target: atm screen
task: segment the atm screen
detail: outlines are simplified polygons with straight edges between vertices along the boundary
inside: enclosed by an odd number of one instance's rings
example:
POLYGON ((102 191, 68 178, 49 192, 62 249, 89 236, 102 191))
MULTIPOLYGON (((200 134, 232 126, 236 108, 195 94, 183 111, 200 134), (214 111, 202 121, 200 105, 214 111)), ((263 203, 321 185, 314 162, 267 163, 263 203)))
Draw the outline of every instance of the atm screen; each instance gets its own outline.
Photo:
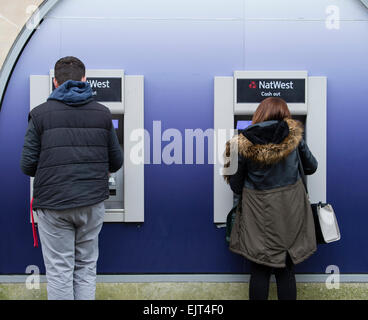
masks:
POLYGON ((123 144, 124 119, 124 115, 122 114, 113 114, 112 117, 112 122, 118 138, 120 144, 123 144))
POLYGON ((238 120, 236 125, 236 129, 240 130, 244 130, 245 129, 249 126, 251 125, 252 121, 250 120, 238 120))
POLYGON ((112 120, 114 128, 117 129, 119 128, 119 120, 118 119, 114 119, 112 120))

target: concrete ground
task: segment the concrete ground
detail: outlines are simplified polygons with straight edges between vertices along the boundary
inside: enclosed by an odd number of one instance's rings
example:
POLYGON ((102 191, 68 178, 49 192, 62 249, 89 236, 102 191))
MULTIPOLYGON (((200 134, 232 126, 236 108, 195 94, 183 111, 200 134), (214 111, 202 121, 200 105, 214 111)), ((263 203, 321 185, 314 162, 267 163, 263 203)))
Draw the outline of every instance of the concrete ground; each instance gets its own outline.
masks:
MULTIPOLYGON (((97 283, 96 299, 101 300, 201 300, 248 300, 248 283, 214 283, 194 282, 190 283, 170 282, 154 282, 149 283, 97 283)), ((325 283, 298 283, 298 300, 368 300, 368 283, 341 283, 339 289, 327 289, 325 283)), ((31 290, 27 289, 25 284, 21 283, 4 283, 0 285, 0 300, 40 300, 47 299, 46 286, 45 282, 40 284, 40 288, 31 290)), ((277 299, 276 287, 275 283, 271 283, 269 300, 277 299)))

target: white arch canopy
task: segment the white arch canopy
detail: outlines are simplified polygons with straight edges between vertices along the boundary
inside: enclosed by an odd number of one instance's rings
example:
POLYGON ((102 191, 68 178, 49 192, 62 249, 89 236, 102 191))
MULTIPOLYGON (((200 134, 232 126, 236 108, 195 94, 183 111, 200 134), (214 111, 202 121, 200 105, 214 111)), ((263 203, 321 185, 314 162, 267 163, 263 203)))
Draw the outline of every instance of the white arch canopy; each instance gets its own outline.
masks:
POLYGON ((44 0, 37 10, 35 11, 21 30, 8 53, 3 65, 0 71, 0 112, 1 110, 2 104, 5 91, 15 65, 24 48, 29 40, 32 36, 43 19, 47 14, 60 0, 44 0))

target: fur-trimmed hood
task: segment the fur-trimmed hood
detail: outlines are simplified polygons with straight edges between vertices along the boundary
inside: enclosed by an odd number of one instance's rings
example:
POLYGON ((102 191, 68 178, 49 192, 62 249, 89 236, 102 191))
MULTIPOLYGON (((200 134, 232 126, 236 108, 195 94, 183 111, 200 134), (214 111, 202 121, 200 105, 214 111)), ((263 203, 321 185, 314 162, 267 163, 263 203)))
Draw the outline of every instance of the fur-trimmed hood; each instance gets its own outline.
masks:
MULTIPOLYGON (((285 119, 288 129, 288 133, 284 139, 279 143, 270 143, 260 144, 251 142, 246 136, 247 136, 246 130, 236 135, 226 143, 226 149, 224 153, 224 167, 226 168, 230 166, 230 159, 232 158, 236 151, 245 158, 263 165, 269 165, 274 164, 286 158, 299 144, 303 136, 303 126, 301 122, 293 119, 285 119)), ((225 180, 229 180, 229 176, 224 175, 225 180)))

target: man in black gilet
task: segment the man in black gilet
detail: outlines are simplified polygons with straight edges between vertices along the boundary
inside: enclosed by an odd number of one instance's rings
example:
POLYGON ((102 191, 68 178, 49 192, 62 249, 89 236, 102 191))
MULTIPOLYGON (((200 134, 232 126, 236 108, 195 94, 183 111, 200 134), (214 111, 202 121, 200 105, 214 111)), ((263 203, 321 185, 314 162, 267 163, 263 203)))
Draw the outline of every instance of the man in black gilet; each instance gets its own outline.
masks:
POLYGON ((46 270, 48 299, 94 299, 96 284, 96 265, 98 257, 98 236, 102 226, 105 212, 104 202, 109 196, 108 180, 109 172, 115 172, 122 167, 122 156, 118 140, 112 122, 110 110, 93 100, 91 88, 85 77, 85 65, 76 57, 64 57, 57 61, 54 68, 55 76, 54 81, 55 89, 45 103, 38 106, 31 111, 21 159, 21 169, 27 175, 34 177, 33 192, 33 206, 38 218, 38 226, 46 270))

